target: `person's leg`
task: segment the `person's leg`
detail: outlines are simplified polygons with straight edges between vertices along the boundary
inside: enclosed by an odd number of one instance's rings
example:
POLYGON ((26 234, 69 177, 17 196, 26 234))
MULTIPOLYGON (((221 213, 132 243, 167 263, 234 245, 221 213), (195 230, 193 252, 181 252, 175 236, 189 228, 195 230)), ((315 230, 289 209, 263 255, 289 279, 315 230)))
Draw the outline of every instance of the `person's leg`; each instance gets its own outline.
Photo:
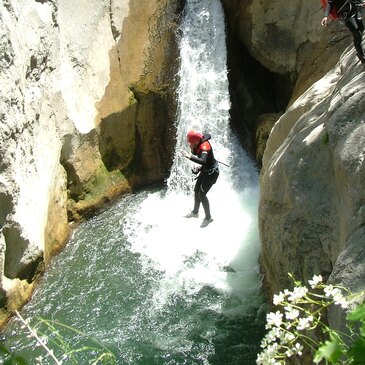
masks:
POLYGON ((356 15, 356 21, 358 28, 361 34, 362 33, 364 32, 364 26, 362 18, 362 12, 360 11, 358 11, 356 15))
POLYGON ((202 181, 198 194, 199 199, 201 202, 203 206, 205 214, 205 219, 210 220, 208 219, 211 219, 209 199, 207 198, 207 194, 212 186, 216 180, 217 179, 214 179, 212 175, 208 175, 202 174, 202 181))
POLYGON ((192 213, 197 214, 198 214, 200 206, 200 202, 201 202, 199 194, 202 183, 202 175, 200 175, 197 180, 194 189, 194 207, 192 213))
POLYGON ((346 26, 350 31, 352 33, 354 46, 356 50, 358 58, 363 62, 364 61, 365 62, 364 52, 363 51, 361 43, 362 41, 362 33, 364 29, 363 24, 361 19, 359 20, 356 16, 346 20, 345 24, 346 26))
POLYGON ((210 207, 209 201, 206 194, 208 193, 203 190, 202 191, 202 186, 201 189, 199 192, 199 198, 203 206, 205 214, 205 219, 209 220, 210 218, 211 220, 210 207))

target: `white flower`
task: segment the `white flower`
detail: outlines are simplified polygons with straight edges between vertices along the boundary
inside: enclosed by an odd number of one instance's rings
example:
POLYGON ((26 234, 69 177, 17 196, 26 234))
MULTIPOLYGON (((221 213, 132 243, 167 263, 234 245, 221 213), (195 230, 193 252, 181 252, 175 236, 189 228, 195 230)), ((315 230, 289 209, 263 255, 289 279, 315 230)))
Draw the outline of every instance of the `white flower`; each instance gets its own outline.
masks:
POLYGON ((261 342, 260 346, 264 349, 266 348, 270 348, 273 346, 277 346, 277 345, 276 341, 283 336, 283 330, 277 327, 273 327, 265 336, 261 342))
POLYGON ((285 353, 288 357, 290 357, 294 355, 298 355, 301 356, 302 354, 303 346, 297 342, 293 348, 288 348, 285 353))
POLYGON ((285 294, 282 292, 281 291, 278 295, 274 295, 273 299, 273 303, 274 305, 278 305, 282 304, 285 298, 285 294))
POLYGON ((273 342, 275 342, 277 338, 275 334, 271 329, 265 336, 261 342, 261 346, 262 348, 266 348, 268 346, 273 342))
POLYGON ((347 309, 349 308, 349 304, 346 300, 344 297, 344 300, 342 302, 338 303, 335 304, 339 304, 343 309, 347 309))
POLYGON ((346 299, 341 293, 336 293, 333 298, 334 302, 336 305, 340 305, 343 309, 345 309, 349 307, 349 304, 346 299))
POLYGON ((269 329, 273 327, 280 327, 280 326, 282 323, 282 319, 283 315, 279 311, 275 312, 276 313, 271 312, 268 314, 267 315, 267 320, 266 329, 269 329))
POLYGON ((282 332, 282 335, 280 337, 280 344, 283 345, 289 344, 291 342, 295 339, 295 336, 290 332, 282 332))
POLYGON ((333 297, 332 298, 335 304, 340 306, 345 309, 348 308, 349 304, 339 288, 333 287, 333 285, 329 285, 325 287, 324 288, 325 296, 329 298, 333 297))
POLYGON ((256 364, 259 365, 264 365, 264 355, 261 353, 260 352, 257 356, 256 360, 256 364))
POLYGON ((290 357, 294 355, 294 353, 293 349, 289 348, 290 349, 287 349, 285 353, 287 357, 290 357))
POLYGON ((334 286, 330 284, 330 285, 325 286, 324 289, 325 296, 331 298, 329 297, 334 297, 336 295, 341 294, 340 290, 338 288, 332 287, 334 286))
POLYGON ((292 293, 289 294, 288 300, 293 303, 297 303, 299 299, 303 298, 306 294, 308 291, 309 290, 305 287, 295 287, 292 293))
POLYGON ((275 358, 273 358, 272 354, 265 350, 258 354, 256 361, 256 364, 259 365, 265 365, 272 364, 274 365, 276 361, 275 362, 275 358))
POLYGON ((270 335, 272 339, 272 342, 276 341, 276 339, 280 338, 282 336, 283 330, 279 327, 273 327, 270 332, 270 335))
POLYGON ((311 316, 304 318, 300 318, 298 322, 297 329, 298 330, 303 330, 310 327, 311 323, 313 320, 313 316, 309 315, 311 316))
POLYGON ((303 346, 297 342, 294 347, 293 349, 294 353, 294 354, 298 354, 300 357, 302 354, 303 346))
POLYGON ((277 354, 279 347, 280 346, 276 343, 273 343, 268 346, 266 352, 267 350, 267 352, 270 356, 275 357, 276 353, 277 354))
POLYGON ((343 295, 339 289, 333 296, 333 300, 335 303, 335 304, 339 305, 344 309, 346 309, 349 305, 346 300, 346 299, 343 295))
POLYGON ((313 289, 317 287, 319 283, 320 283, 324 280, 323 279, 321 275, 314 275, 311 281, 310 279, 308 282, 313 289))
POLYGON ((284 295, 287 296, 293 293, 287 289, 284 289, 284 295))
POLYGON ((284 308, 286 312, 285 317, 286 315, 286 319, 291 320, 296 319, 299 315, 299 310, 296 309, 291 306, 286 306, 284 308))
POLYGON ((260 347, 264 349, 265 348, 267 347, 269 342, 267 337, 265 336, 262 340, 260 346, 260 347))

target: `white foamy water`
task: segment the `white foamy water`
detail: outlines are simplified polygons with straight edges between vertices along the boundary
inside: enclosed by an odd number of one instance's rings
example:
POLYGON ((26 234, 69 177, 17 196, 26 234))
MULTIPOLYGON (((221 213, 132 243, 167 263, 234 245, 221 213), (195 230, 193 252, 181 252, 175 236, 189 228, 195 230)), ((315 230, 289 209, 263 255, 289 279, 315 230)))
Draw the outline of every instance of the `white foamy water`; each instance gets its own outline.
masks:
POLYGON ((131 219, 128 226, 125 230, 135 252, 143 253, 147 260, 152 260, 159 269, 165 272, 165 278, 161 286, 161 291, 156 293, 157 302, 162 303, 173 291, 198 292, 205 284, 227 293, 236 292, 245 302, 249 293, 258 289, 259 283, 257 260, 259 245, 256 214, 258 194, 257 171, 233 135, 229 125, 229 109, 230 105, 226 63, 225 28, 222 7, 218 0, 207 1, 189 0, 186 6, 183 24, 180 54, 181 61, 179 95, 179 117, 177 121, 177 141, 174 160, 166 192, 150 194, 146 200, 141 204, 139 212, 131 219), (192 128, 211 134, 211 141, 216 159, 231 166, 220 165, 220 175, 217 182, 208 194, 213 221, 207 228, 200 228, 204 215, 204 209, 200 207, 200 218, 183 218, 193 207, 193 187, 195 182, 191 170, 194 164, 180 155, 181 150, 188 150, 185 133, 192 128))

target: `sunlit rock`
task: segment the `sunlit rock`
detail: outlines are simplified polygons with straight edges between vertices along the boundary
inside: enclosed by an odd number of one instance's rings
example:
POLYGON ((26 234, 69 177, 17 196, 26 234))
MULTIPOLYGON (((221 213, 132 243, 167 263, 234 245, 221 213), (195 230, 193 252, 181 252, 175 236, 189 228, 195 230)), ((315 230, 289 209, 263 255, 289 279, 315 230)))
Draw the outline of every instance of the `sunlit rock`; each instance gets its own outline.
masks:
POLYGON ((308 280, 315 274, 322 274, 325 278, 346 286, 353 290, 364 289, 365 273, 363 264, 359 257, 363 256, 365 239, 363 227, 365 222, 364 210, 365 152, 365 109, 364 92, 365 70, 359 62, 354 62, 354 50, 350 46, 335 67, 297 99, 275 125, 270 135, 264 155, 261 177, 261 192, 259 212, 260 230, 262 242, 261 262, 268 292, 273 294, 291 285, 287 273, 293 273, 297 279, 308 280))
POLYGON ((117 196, 133 189, 165 178, 172 148, 173 120, 175 113, 174 96, 177 53, 175 37, 176 17, 181 8, 178 0, 162 2, 156 0, 132 1, 125 0, 105 1, 80 1, 76 4, 67 0, 45 1, 10 0, 0 3, 0 78, 2 89, 0 104, 0 240, 2 247, 3 277, 0 303, 5 304, 12 294, 20 299, 12 302, 22 305, 31 291, 33 276, 65 243, 70 231, 68 220, 78 220, 95 212, 117 196), (109 141, 99 137, 102 126, 108 120, 108 131, 113 136, 119 134, 134 142, 120 147, 132 158, 111 167, 108 162, 120 158, 108 147, 109 141), (119 119, 111 122, 110 116, 118 114, 119 119))

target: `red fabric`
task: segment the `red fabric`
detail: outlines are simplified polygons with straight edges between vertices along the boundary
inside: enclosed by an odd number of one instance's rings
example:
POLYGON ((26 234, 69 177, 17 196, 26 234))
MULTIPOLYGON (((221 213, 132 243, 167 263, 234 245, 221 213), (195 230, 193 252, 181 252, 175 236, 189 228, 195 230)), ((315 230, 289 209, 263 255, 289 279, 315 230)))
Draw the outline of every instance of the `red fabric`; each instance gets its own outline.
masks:
MULTIPOLYGON (((339 19, 339 18, 336 7, 337 6, 333 5, 332 9, 329 15, 331 19, 335 20, 339 19)), ((326 8, 327 4, 327 0, 321 0, 321 5, 324 11, 326 8)))
POLYGON ((198 155, 203 151, 209 151, 211 148, 210 142, 206 141, 204 142, 198 147, 197 154, 198 155))

